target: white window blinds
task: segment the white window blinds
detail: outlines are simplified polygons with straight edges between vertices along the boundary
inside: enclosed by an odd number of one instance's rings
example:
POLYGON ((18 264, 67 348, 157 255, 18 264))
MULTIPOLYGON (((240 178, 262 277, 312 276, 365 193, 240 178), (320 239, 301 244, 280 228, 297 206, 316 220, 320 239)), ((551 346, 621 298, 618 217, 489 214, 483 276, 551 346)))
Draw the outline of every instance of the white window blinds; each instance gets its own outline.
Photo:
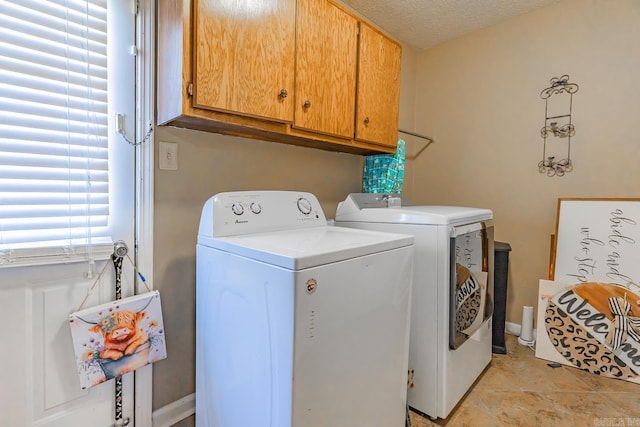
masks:
POLYGON ((0 5, 0 257, 25 248, 62 248, 67 251, 71 248, 112 242, 108 230, 109 202, 108 198, 107 65, 107 0, 1 0, 0 5))

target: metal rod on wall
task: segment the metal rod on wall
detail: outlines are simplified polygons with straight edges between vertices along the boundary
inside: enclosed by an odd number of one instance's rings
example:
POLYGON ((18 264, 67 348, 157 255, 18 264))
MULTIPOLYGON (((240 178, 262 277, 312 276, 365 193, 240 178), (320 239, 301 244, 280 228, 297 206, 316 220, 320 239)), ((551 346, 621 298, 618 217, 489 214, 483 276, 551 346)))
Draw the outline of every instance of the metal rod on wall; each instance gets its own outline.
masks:
POLYGON ((413 132, 408 131, 400 129, 398 129, 398 132, 401 133, 413 136, 427 140, 430 142, 434 142, 434 139, 430 137, 413 132))
POLYGON ((412 159, 412 160, 418 157, 418 155, 422 153, 429 145, 435 141, 434 138, 413 132, 407 131, 402 129, 398 129, 398 132, 404 134, 410 135, 427 141, 427 143, 422 146, 416 153, 411 156, 406 156, 407 159, 412 159))

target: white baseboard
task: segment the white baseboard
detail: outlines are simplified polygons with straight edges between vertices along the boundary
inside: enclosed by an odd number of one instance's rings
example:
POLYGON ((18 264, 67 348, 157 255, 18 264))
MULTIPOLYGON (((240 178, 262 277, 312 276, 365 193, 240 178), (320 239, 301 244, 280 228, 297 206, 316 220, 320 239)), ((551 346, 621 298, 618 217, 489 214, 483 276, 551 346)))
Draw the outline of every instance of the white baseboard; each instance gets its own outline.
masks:
POLYGON ((505 325, 505 332, 508 334, 518 336, 520 335, 521 327, 521 325, 519 324, 514 323, 510 322, 506 322, 505 325))
MULTIPOLYGON (((521 331, 521 325, 519 324, 514 323, 510 322, 506 322, 505 325, 505 332, 508 334, 512 335, 519 336, 521 331)), ((533 332, 534 339, 537 335, 537 331, 534 327, 533 332)))
POLYGON ((194 414, 195 414, 195 392, 182 398, 154 411, 152 415, 153 423, 153 427, 169 427, 186 418, 194 414))

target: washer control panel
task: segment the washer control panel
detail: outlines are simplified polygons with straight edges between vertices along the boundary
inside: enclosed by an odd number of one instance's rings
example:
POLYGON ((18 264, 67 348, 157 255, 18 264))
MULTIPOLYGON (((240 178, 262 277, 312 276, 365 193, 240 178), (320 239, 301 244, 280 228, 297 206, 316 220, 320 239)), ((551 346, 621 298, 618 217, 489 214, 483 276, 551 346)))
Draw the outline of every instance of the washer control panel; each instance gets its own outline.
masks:
POLYGON ((313 194, 305 192, 285 191, 241 191, 221 193, 217 194, 207 201, 203 209, 199 234, 213 237, 217 237, 319 226, 327 226, 327 221, 319 202, 313 194))

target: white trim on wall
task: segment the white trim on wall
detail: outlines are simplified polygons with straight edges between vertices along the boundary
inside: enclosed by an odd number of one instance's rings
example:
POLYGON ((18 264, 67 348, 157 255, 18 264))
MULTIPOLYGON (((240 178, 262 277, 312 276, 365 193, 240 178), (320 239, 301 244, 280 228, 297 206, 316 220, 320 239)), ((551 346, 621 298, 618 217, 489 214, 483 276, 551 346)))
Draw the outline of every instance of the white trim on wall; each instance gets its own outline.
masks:
POLYGON ((153 412, 153 427, 169 427, 182 420, 194 414, 195 414, 195 393, 192 393, 153 412))
MULTIPOLYGON (((155 107, 155 23, 156 9, 155 0, 139 0, 137 4, 138 12, 136 19, 136 68, 137 72, 136 89, 137 110, 136 115, 136 141, 143 141, 136 148, 136 160, 135 171, 136 188, 135 211, 136 219, 135 238, 136 242, 135 261, 139 271, 145 275, 146 284, 153 289, 153 193, 154 137, 153 132, 145 142, 145 137, 153 122, 155 107)), ((152 364, 137 370, 135 376, 135 427, 152 427, 153 423, 153 402, 152 364)), ((136 292, 145 292, 146 286, 138 280, 136 292)))
MULTIPOLYGON (((505 332, 508 334, 512 335, 519 336, 521 331, 521 325, 519 324, 514 323, 510 322, 506 322, 505 327, 505 332)), ((534 327, 533 332, 533 337, 536 337, 537 330, 534 327)))

